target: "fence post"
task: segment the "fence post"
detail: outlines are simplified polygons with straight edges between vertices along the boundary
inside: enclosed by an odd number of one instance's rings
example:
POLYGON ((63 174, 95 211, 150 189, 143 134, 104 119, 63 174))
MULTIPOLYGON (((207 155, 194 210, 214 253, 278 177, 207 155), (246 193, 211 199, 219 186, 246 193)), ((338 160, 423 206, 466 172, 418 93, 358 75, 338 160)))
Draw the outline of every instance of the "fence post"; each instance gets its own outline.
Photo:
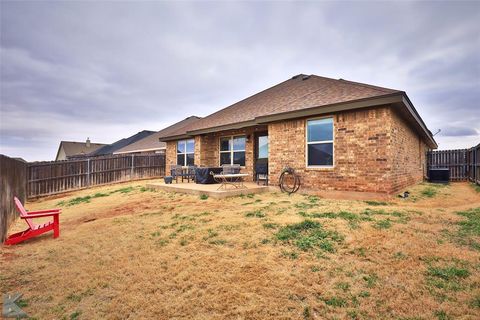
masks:
POLYGON ((130 180, 133 180, 134 166, 134 157, 135 157, 133 153, 131 157, 132 159, 131 169, 130 180))
POLYGON ((87 158, 87 186, 90 186, 90 158, 87 158))

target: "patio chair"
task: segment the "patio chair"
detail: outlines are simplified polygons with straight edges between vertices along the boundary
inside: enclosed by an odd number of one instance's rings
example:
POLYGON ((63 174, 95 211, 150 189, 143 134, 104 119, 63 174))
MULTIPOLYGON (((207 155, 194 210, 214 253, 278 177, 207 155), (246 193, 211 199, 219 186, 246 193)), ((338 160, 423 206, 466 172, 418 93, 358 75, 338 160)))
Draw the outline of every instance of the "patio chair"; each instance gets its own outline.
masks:
POLYGON ((187 169, 187 174, 186 172, 188 181, 189 183, 191 178, 193 182, 194 180, 195 182, 195 171, 197 167, 196 165, 191 165, 193 166, 188 166, 187 169))
POLYGON ((268 185, 268 164, 266 163, 257 163, 255 166, 255 179, 258 185, 260 181, 264 181, 264 185, 268 185))
POLYGON ((59 237, 60 232, 59 227, 59 214, 61 213, 61 209, 54 209, 37 211, 33 211, 27 212, 18 198, 14 196, 14 201, 17 209, 20 215, 20 218, 25 220, 28 226, 28 229, 11 235, 5 240, 4 245, 11 245, 19 243, 31 238, 52 230, 54 231, 53 236, 55 238, 59 237), (33 223, 32 219, 39 218, 50 217, 50 216, 54 218, 50 221, 43 223, 37 225, 33 223))
POLYGON ((178 178, 181 177, 183 183, 184 176, 183 171, 183 169, 181 165, 171 165, 170 168, 171 175, 174 180, 175 178, 176 183, 178 183, 178 178))
POLYGON ((232 164, 234 165, 222 165, 222 174, 236 174, 240 173, 240 165, 236 164, 232 164))

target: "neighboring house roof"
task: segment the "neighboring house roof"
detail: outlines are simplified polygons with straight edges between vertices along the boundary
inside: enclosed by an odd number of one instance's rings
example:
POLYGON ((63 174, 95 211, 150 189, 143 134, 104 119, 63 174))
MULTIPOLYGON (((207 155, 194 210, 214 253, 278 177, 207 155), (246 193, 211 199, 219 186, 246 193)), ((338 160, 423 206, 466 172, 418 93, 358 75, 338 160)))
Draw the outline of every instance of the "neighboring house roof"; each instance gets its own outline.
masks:
POLYGON ((106 146, 106 144, 98 143, 89 143, 89 147, 87 146, 87 142, 61 141, 57 152, 56 158, 57 160, 62 146, 65 153, 66 157, 71 157, 77 155, 84 155, 95 151, 104 146, 106 146))
POLYGON ((166 143, 159 140, 163 135, 168 134, 174 134, 176 133, 185 134, 187 127, 193 123, 199 120, 200 118, 196 116, 191 116, 189 117, 161 130, 150 135, 138 141, 116 151, 114 154, 120 154, 138 152, 142 152, 166 149, 166 143))
POLYGON ((144 130, 130 137, 119 140, 111 144, 103 146, 103 147, 89 154, 89 156, 96 156, 107 155, 112 154, 117 151, 150 135, 156 132, 152 131, 144 130))
MULTIPOLYGON (((290 79, 207 116, 189 126, 186 135, 194 135, 239 128, 281 120, 341 111, 384 104, 396 104, 405 106, 405 112, 407 116, 416 126, 430 146, 436 148, 437 146, 430 132, 403 91, 375 86, 341 79, 334 79, 312 75, 306 75, 300 74, 290 79)), ((172 134, 163 136, 165 141, 174 139, 177 135, 172 134)))

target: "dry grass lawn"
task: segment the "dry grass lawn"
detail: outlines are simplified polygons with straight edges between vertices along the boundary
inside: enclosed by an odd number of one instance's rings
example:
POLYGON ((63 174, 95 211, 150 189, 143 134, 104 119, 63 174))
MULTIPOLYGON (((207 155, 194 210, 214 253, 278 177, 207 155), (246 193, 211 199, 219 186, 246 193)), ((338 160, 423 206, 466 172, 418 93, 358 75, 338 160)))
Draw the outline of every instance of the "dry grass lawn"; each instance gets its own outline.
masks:
MULTIPOLYGON (((384 319, 480 319, 480 192, 465 182, 446 186, 420 184, 410 189, 412 197, 405 199, 396 198, 384 203, 376 202, 331 200, 297 194, 266 193, 218 200, 149 190, 144 187, 149 181, 90 189, 30 203, 25 207, 32 210, 62 206, 60 238, 54 240, 50 233, 20 245, 0 248, 0 284, 2 292, 20 292, 25 295, 22 304, 29 315, 37 319, 384 319)), ((10 232, 24 228, 24 222, 19 220, 10 232)))

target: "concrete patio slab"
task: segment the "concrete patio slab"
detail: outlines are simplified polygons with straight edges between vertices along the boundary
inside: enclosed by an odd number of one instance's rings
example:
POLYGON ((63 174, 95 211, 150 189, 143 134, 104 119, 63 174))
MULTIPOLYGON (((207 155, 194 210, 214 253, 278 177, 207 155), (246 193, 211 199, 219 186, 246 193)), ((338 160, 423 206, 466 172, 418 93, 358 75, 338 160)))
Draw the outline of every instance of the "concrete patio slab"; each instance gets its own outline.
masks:
POLYGON ((233 186, 229 185, 226 190, 224 189, 218 190, 221 184, 197 184, 193 182, 187 183, 179 183, 165 184, 163 181, 161 182, 147 184, 148 189, 149 188, 166 191, 167 192, 176 192, 188 194, 199 195, 207 195, 212 198, 223 198, 227 197, 238 196, 242 194, 255 194, 269 191, 271 187, 258 185, 254 183, 244 182, 244 188, 234 188, 233 186))

